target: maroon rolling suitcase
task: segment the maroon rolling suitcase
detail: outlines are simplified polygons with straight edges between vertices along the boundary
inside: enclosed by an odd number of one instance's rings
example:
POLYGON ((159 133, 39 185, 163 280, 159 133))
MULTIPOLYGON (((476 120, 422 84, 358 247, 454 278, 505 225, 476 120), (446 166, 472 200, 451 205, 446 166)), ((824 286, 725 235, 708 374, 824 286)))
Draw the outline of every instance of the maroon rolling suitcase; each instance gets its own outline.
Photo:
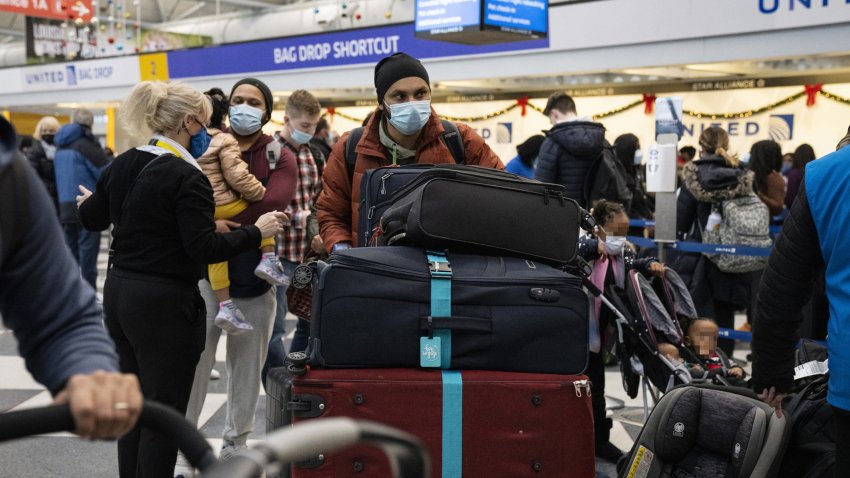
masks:
MULTIPOLYGON (((449 371, 414 369, 310 369, 305 376, 293 377, 283 368, 270 370, 269 381, 280 394, 270 393, 269 413, 278 413, 277 425, 320 417, 344 416, 381 422, 408 432, 423 440, 430 453, 434 478, 537 477, 592 478, 595 473, 590 385, 585 376, 514 373, 486 371, 449 371)), ((361 446, 293 465, 292 476, 296 478, 390 477, 388 461, 379 450, 361 446)))

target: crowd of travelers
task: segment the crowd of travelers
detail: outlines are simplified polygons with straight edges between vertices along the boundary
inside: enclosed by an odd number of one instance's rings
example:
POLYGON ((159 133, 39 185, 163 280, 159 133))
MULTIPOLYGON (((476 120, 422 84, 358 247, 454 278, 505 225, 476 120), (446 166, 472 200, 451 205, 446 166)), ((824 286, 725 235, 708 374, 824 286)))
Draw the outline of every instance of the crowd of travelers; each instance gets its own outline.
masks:
MULTIPOLYGON (((275 135, 267 134, 276 104, 269 86, 253 77, 236 81, 228 94, 218 87, 202 93, 181 82, 139 82, 119 109, 126 129, 140 134, 137 145, 113 158, 92 133, 93 114, 77 109, 64 127, 53 116, 41 119, 30 141, 18 145, 32 167, 25 175, 31 207, 52 211, 50 215, 33 212, 27 235, 35 236, 0 257, 0 308, 5 324, 17 332, 21 350, 36 378, 79 411, 79 433, 94 438, 117 437, 120 477, 194 476, 173 443, 146 429, 128 430, 137 416, 141 396, 167 404, 198 424, 222 333, 226 334, 227 399, 222 458, 246 447, 267 370, 284 365, 285 317, 289 310, 288 291, 295 269, 309 255, 323 256, 356 246, 360 179, 364 171, 387 165, 456 163, 442 138, 447 129, 431 103, 431 85, 426 68, 416 58, 400 53, 382 59, 375 67, 376 106, 353 145, 347 132, 334 132, 315 96, 305 89, 294 91, 283 105, 283 121, 275 135), (36 261, 47 249, 51 255, 51 298, 39 299, 36 313, 8 285, 25 276, 18 288, 48 272, 36 261), (102 298, 104 329, 98 330, 97 261, 102 231, 111 230, 108 270, 102 298), (91 404, 105 401, 109 417, 101 417, 91 404), (92 397, 106 388, 117 390, 107 399, 92 397), (85 354, 72 345, 84 341, 91 346, 85 354), (63 238, 67 248, 53 246, 63 238)), ((503 169, 526 178, 562 185, 567 196, 592 212, 602 230, 581 239, 580 255, 610 272, 608 281, 621 281, 624 270, 636 269, 647 275, 662 275, 666 266, 677 270, 691 290, 700 317, 686 333, 694 339, 709 335, 729 357, 734 351, 735 341, 716 338, 718 328, 734 329, 736 313, 747 312, 748 320, 740 329, 754 332, 753 385, 774 406, 789 389, 793 347, 803 317, 812 325, 812 338, 830 338, 831 363, 836 364, 829 391, 840 427, 839 449, 850 448, 850 377, 839 364, 849 360, 841 320, 847 295, 845 219, 831 214, 831 204, 848 204, 850 170, 841 163, 849 148, 819 159, 806 143, 785 156, 779 143, 763 139, 741 155, 731 151, 728 132, 714 125, 703 130, 696 146, 679 150, 677 234, 682 241, 705 242, 721 203, 742 198, 757 198, 772 224, 786 224, 769 262, 754 270, 734 273, 699 254, 681 254, 667 264, 626 241, 626 236, 652 236, 651 227, 630 225, 630 219, 653 220, 655 203, 645 184, 645 155, 637 136, 625 133, 609 144, 602 124, 579 114, 574 99, 561 91, 550 96, 544 109, 552 129, 521 142, 516 157, 504 164, 471 126, 454 124, 463 144, 464 164, 503 169)), ((591 351, 588 372, 591 380, 597 457, 615 462, 624 454, 610 442, 611 419, 605 416, 605 343, 591 351)), ((299 315, 290 351, 305 351, 309 337, 309 317, 299 315)), ((0 160, 0 175, 15 169, 15 158, 0 160)), ((711 368, 716 355, 712 349, 697 366, 711 368)), ((598 326, 604 331, 611 320, 602 314, 598 326)))

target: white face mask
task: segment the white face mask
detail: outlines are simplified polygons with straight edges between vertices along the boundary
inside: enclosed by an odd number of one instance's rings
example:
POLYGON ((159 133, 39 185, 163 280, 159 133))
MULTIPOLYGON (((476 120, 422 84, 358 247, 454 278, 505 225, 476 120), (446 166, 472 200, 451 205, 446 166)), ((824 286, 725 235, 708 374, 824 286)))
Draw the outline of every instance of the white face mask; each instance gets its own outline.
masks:
POLYGON ((641 165, 643 157, 643 152, 641 149, 637 149, 635 153, 634 160, 634 165, 637 166, 641 165))
POLYGON ((626 239, 624 236, 613 236, 609 235, 605 240, 604 245, 606 252, 610 255, 614 256, 618 256, 622 254, 625 245, 626 239))

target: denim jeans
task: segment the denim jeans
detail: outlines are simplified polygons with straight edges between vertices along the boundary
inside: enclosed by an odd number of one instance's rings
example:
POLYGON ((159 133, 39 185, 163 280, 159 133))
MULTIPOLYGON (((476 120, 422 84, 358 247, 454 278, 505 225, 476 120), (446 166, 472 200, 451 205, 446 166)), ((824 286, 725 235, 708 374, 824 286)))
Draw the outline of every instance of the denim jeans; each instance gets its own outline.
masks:
MULTIPOLYGON (((264 390, 266 385, 266 376, 269 369, 283 366, 285 361, 286 353, 283 339, 285 335, 285 320, 288 310, 286 295, 287 286, 276 286, 277 305, 272 332, 264 365, 261 372, 261 377, 264 390)), ((291 278, 298 264, 293 262, 281 259, 280 261, 285 275, 291 278)))
POLYGON ((82 278, 86 281, 96 290, 97 288, 97 261, 100 245, 101 233, 96 231, 89 231, 84 228, 78 223, 63 223, 62 225, 65 236, 66 242, 80 268, 82 278))

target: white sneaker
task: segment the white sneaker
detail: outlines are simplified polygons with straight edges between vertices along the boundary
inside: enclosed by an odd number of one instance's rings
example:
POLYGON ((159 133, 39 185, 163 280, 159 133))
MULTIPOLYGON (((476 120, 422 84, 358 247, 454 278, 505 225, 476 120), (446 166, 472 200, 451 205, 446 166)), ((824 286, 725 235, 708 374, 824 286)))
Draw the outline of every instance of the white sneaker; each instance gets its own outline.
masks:
POLYGON ((264 254, 262 259, 254 271, 255 275, 265 280, 272 285, 287 286, 290 284, 290 279, 284 274, 279 259, 273 255, 264 254))
POLYGON ((221 376, 220 372, 218 370, 214 369, 212 369, 210 373, 210 380, 219 380, 221 376))
POLYGON ((231 302, 230 304, 221 303, 219 311, 214 320, 215 325, 223 330, 230 335, 237 335, 249 330, 253 330, 253 326, 247 322, 244 316, 238 308, 231 302))
POLYGON ((185 457, 181 452, 178 452, 177 460, 174 472, 174 478, 195 478, 195 471, 188 462, 185 457))
MULTIPOLYGON (((222 462, 226 461, 231 458, 238 453, 247 449, 247 445, 240 445, 224 444, 221 449, 219 455, 219 461, 222 462)), ((251 478, 266 478, 266 474, 264 470, 262 473, 251 478)))

